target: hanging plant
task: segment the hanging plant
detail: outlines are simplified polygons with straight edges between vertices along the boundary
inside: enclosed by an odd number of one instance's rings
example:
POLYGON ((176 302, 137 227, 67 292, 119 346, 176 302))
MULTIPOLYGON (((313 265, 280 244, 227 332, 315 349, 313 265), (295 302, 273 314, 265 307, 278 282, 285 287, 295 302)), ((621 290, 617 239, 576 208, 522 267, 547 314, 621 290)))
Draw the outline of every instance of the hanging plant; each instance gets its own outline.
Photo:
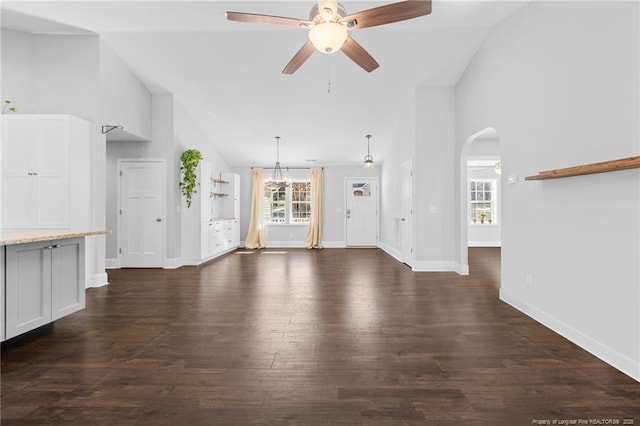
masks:
POLYGON ((192 195, 197 192, 196 187, 197 183, 196 178, 196 170, 200 160, 202 160, 201 153, 197 150, 191 149, 183 152, 181 156, 181 163, 182 181, 178 184, 184 196, 185 196, 188 208, 190 207, 192 195))

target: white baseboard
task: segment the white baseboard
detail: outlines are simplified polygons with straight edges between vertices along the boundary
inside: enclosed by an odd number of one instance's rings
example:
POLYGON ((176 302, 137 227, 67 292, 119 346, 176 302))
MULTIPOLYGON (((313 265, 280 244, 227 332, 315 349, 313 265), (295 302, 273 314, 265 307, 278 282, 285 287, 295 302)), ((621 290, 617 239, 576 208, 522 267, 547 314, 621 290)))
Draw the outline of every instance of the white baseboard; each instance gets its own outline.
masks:
POLYGON ((106 258, 105 261, 105 268, 108 269, 119 269, 120 267, 120 263, 119 265, 118 259, 114 258, 106 258))
POLYGON ((501 241, 471 241, 469 242, 468 243, 468 247, 501 247, 501 241))
POLYGON ((640 363, 637 362, 578 330, 559 320, 555 317, 533 306, 523 302, 501 289, 500 292, 500 299, 555 332, 632 378, 640 383, 640 363))
POLYGON ((405 261, 402 258, 402 253, 398 250, 391 246, 385 243, 379 242, 378 243, 378 247, 401 263, 405 261))
POLYGON ((95 274, 90 278, 88 279, 86 284, 86 288, 95 288, 104 286, 109 284, 108 280, 108 276, 106 272, 95 274))
POLYGON ((327 248, 345 248, 346 246, 346 242, 344 241, 323 241, 322 243, 322 247, 327 248))
POLYGON ((378 243, 378 247, 397 260, 397 261, 405 263, 411 267, 414 272, 455 272, 461 275, 469 275, 469 265, 462 265, 456 262, 440 262, 422 261, 410 260, 409 262, 405 262, 402 257, 402 253, 397 249, 385 243, 378 243))
POLYGON ((456 272, 460 275, 469 275, 469 264, 463 265, 456 262, 455 265, 455 272, 456 272))
POLYGON ((457 272, 456 267, 457 264, 455 262, 447 261, 413 261, 411 265, 414 272, 457 272))
POLYGON ((168 258, 163 260, 163 269, 175 269, 179 268, 183 266, 183 262, 181 258, 168 258))
POLYGON ((239 247, 231 247, 231 248, 204 259, 180 259, 180 264, 172 268, 165 266, 165 269, 174 269, 178 268, 182 266, 198 266, 215 259, 231 252, 236 251, 239 247))
POLYGON ((304 241, 267 241, 266 244, 266 248, 306 248, 306 242, 304 241))

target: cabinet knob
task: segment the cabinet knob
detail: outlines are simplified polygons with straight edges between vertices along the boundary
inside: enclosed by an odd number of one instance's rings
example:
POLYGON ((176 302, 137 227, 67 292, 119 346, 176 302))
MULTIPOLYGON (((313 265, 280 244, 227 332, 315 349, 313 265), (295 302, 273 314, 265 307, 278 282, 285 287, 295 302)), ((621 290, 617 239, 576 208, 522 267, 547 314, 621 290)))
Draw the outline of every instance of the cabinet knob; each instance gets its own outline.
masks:
POLYGON ((157 218, 156 220, 157 222, 161 222, 163 220, 161 218, 157 218))

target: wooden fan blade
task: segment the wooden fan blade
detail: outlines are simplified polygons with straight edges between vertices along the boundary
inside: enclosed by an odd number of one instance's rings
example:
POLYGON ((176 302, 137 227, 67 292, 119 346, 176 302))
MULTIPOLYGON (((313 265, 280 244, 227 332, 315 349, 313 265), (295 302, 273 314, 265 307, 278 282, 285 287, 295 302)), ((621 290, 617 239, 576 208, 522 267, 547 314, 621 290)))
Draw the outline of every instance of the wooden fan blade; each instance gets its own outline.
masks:
POLYGON ((282 71, 283 74, 293 74, 299 68, 303 65, 306 60, 312 55, 315 50, 313 45, 309 40, 303 46, 294 56, 282 71))
POLYGON ((238 12, 229 12, 226 12, 227 20, 247 23, 260 24, 280 27, 293 28, 308 28, 311 24, 311 22, 307 20, 285 17, 238 12))
POLYGON ((373 57, 360 45, 351 37, 349 36, 344 44, 341 49, 348 57, 361 67, 368 72, 371 72, 380 66, 373 57))
POLYGON ((350 29, 357 29, 377 26, 386 24, 410 19, 426 15, 431 13, 431 0, 407 0, 366 10, 344 17, 341 21, 347 22, 350 29))

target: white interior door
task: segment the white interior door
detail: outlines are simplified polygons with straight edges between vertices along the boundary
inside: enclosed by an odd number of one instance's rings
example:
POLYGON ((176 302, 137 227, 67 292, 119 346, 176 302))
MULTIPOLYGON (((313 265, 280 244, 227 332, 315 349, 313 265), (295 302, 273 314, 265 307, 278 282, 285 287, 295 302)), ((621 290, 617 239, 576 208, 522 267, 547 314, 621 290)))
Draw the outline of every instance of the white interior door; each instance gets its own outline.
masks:
POLYGON ((401 214, 399 232, 400 230, 400 240, 403 259, 403 262, 410 265, 413 258, 413 178, 412 161, 410 160, 402 164, 401 169, 401 214))
POLYGON ((160 161, 120 161, 120 200, 119 249, 121 267, 162 267, 164 250, 164 163, 160 161))
POLYGON ((378 238, 377 234, 378 226, 378 181, 374 178, 348 178, 346 181, 346 245, 351 247, 356 246, 376 246, 378 238))

